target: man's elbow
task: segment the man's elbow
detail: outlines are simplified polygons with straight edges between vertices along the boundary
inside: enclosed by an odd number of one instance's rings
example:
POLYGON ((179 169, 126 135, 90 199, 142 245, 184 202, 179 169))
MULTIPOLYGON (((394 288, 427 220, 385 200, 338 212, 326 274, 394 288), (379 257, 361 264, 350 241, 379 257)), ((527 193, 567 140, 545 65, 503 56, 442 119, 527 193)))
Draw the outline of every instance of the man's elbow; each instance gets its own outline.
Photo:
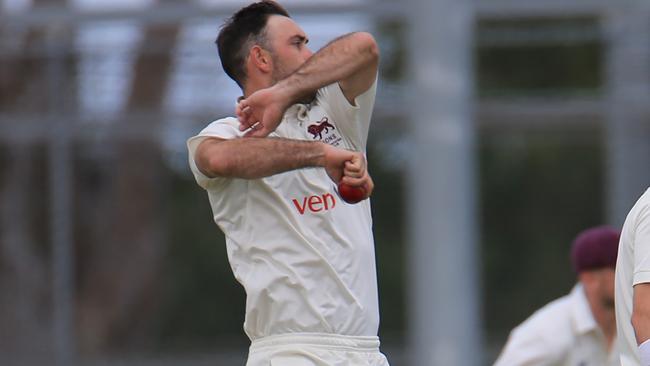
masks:
POLYGON ((205 175, 210 178, 222 177, 226 177, 230 176, 232 168, 228 160, 217 154, 197 154, 197 158, 196 160, 198 169, 205 175))
POLYGON ((232 176, 233 167, 229 160, 221 157, 212 157, 209 161, 210 170, 214 177, 228 177, 232 176))
POLYGON ((379 47, 373 35, 367 32, 358 32, 354 34, 361 49, 371 62, 377 62, 379 58, 379 47))

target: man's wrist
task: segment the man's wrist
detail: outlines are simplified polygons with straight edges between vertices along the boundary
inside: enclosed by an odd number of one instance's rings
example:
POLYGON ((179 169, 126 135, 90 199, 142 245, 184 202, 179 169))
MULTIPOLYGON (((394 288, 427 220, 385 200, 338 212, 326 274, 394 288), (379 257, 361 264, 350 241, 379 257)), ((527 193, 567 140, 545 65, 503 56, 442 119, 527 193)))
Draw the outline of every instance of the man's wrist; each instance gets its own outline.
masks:
POLYGON ((298 95, 294 89, 289 81, 286 79, 279 82, 272 86, 274 95, 275 94, 285 110, 295 103, 299 99, 298 95))
POLYGON ((322 142, 317 141, 312 143, 315 145, 316 156, 316 160, 314 165, 320 167, 324 167, 327 165, 328 153, 328 148, 331 148, 331 146, 322 142))
POLYGON ((640 345, 638 347, 641 362, 641 366, 650 366, 650 339, 644 342, 640 345))

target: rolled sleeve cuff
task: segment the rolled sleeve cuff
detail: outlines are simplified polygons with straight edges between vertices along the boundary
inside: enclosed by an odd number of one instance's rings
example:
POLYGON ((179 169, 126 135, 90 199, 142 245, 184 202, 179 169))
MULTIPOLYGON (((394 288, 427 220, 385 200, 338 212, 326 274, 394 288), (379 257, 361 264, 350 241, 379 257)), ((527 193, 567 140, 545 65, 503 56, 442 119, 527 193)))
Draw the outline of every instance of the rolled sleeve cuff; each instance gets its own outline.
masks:
POLYGON ((643 283, 650 283, 650 271, 639 271, 634 274, 633 279, 633 285, 635 285, 643 283))

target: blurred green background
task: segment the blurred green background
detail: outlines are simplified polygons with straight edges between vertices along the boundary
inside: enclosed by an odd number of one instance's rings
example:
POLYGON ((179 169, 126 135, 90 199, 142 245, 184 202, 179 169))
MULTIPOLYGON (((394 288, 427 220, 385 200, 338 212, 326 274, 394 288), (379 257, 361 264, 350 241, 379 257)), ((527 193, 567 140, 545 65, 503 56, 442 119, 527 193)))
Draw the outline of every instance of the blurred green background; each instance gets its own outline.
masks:
MULTIPOLYGON (((20 361, 51 357, 56 298, 54 237, 67 227, 71 243, 74 347, 80 358, 100 364, 217 364, 241 364, 248 344, 242 329, 245 299, 243 289, 235 281, 228 264, 223 233, 214 225, 206 193, 195 183, 188 168, 184 141, 213 120, 231 112, 236 86, 222 75, 212 40, 224 15, 193 13, 151 21, 187 6, 183 1, 154 3, 149 17, 127 7, 109 16, 51 24, 48 20, 74 13, 69 2, 36 0, 24 9, 5 0, 0 20, 0 359, 20 361), (69 211, 56 211, 60 192, 69 194, 69 211), (62 156, 68 176, 59 176, 57 156, 62 156), (60 212, 71 214, 61 222, 60 212)), ((614 38, 606 31, 600 7, 595 11, 481 15, 474 30, 475 111, 481 295, 486 364, 494 360, 511 329, 544 304, 567 293, 575 282, 567 253, 575 234, 587 227, 624 219, 608 214, 608 120, 611 112, 607 57, 614 38)), ((335 35, 359 28, 371 31, 378 40, 382 54, 378 100, 370 134, 368 157, 376 189, 372 198, 380 297, 382 347, 394 364, 406 364, 408 311, 406 184, 410 115, 401 107, 414 97, 408 90, 407 18, 387 13, 374 18, 359 11, 348 17, 320 10, 310 14, 303 3, 300 21, 320 27, 306 29, 320 46, 335 35)), ((638 134, 650 142, 650 128, 644 126, 638 134)), ((232 1, 224 9, 234 9, 242 2, 232 1)))

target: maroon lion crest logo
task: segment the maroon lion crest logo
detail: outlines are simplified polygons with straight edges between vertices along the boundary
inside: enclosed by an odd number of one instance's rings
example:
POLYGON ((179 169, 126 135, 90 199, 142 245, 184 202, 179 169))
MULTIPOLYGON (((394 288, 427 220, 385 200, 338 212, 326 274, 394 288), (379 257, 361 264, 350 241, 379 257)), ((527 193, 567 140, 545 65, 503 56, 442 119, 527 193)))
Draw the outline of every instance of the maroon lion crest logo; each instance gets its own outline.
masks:
POLYGON ((315 124, 309 125, 307 129, 307 131, 313 135, 313 140, 317 137, 322 140, 322 134, 323 132, 327 133, 329 128, 334 129, 336 128, 333 125, 328 122, 328 118, 327 117, 323 117, 320 121, 315 124))

